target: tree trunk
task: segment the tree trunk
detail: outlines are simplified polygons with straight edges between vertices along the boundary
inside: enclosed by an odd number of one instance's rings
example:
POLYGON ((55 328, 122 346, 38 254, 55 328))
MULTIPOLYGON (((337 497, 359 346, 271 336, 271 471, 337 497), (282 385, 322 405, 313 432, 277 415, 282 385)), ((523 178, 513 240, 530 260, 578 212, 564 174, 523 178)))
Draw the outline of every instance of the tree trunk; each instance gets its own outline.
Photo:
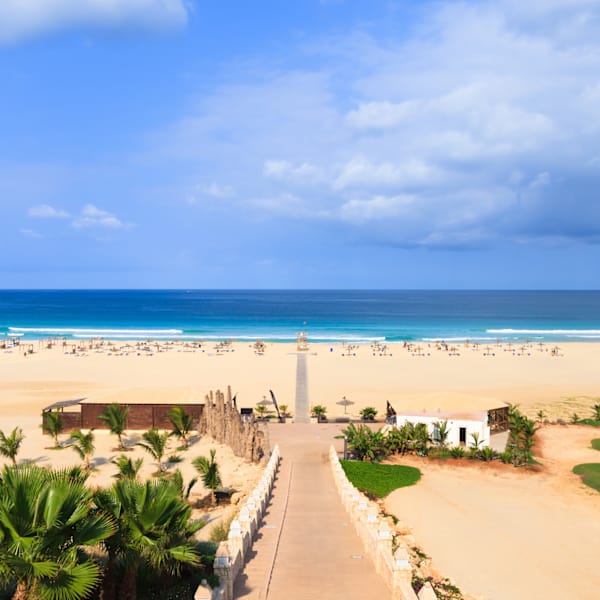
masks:
POLYGON ((116 594, 117 588, 116 581, 117 571, 114 559, 109 559, 107 564, 102 583, 100 594, 100 600, 116 600, 116 594))
POLYGON ((29 596, 28 591, 28 586, 23 582, 18 582, 16 590, 13 596, 12 600, 28 600, 29 596))
POLYGON ((123 600, 137 600, 137 565, 133 565, 128 568, 123 577, 122 592, 121 596, 123 600))

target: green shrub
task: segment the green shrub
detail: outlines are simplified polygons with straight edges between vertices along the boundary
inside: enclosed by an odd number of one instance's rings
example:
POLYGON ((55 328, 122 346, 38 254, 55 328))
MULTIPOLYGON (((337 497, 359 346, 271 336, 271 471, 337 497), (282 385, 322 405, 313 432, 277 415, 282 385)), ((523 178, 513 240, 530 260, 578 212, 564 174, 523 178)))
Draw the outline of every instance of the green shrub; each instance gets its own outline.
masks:
POLYGON ((371 496, 381 498, 386 496, 392 491, 399 488, 413 485, 417 483, 421 476, 420 470, 415 468, 401 465, 386 465, 375 463, 371 463, 356 461, 341 461, 342 466, 349 480, 355 487, 371 496))
POLYGON ((211 531, 209 537, 211 542, 218 544, 223 541, 228 540, 229 530, 234 517, 232 517, 224 521, 222 521, 214 526, 211 531))
POLYGON ((378 411, 373 407, 369 406, 367 407, 366 407, 360 411, 361 418, 364 420, 374 421, 378 411))
POLYGON ((490 447, 485 447, 477 451, 476 458, 483 461, 488 462, 498 458, 498 453, 490 447))
POLYGON ((449 451, 450 456, 453 458, 457 459, 464 458, 465 454, 465 450, 464 448, 460 446, 455 446, 457 447, 452 447, 449 451))
POLYGON ((593 448, 600 451, 600 438, 596 438, 591 441, 592 448, 593 448))

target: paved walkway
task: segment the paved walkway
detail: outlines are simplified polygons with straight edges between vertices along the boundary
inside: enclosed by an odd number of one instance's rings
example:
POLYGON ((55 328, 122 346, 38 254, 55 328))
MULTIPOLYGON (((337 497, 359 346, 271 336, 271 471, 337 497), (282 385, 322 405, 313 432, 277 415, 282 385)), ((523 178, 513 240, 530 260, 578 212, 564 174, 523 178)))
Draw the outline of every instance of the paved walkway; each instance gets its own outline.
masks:
POLYGON ((391 595, 383 581, 376 573, 370 558, 364 556, 364 549, 340 501, 327 456, 329 447, 340 426, 303 424, 283 425, 274 424, 269 426, 271 443, 280 445, 282 459, 272 498, 245 569, 236 580, 235 597, 250 600, 347 600, 388 599, 391 595))
POLYGON ((298 353, 297 357, 296 378, 296 389, 294 413, 294 423, 310 423, 308 386, 306 353, 298 353))

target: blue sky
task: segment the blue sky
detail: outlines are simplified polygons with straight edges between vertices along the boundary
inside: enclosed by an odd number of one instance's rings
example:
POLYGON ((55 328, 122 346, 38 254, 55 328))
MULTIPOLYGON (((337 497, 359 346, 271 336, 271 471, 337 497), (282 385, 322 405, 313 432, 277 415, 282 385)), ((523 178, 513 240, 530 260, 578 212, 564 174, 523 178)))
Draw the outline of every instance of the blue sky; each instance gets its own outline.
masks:
POLYGON ((0 286, 7 288, 550 288, 600 288, 600 0, 361 1, 357 0, 5 0, 0 5, 0 215, 2 219, 0 286))

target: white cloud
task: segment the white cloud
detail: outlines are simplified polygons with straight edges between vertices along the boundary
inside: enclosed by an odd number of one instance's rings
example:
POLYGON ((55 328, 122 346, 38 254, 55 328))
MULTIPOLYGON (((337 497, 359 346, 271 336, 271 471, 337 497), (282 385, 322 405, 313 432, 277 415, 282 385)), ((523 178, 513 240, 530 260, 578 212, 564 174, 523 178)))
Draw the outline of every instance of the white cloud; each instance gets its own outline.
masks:
POLYGON ((416 159, 408 160, 401 164, 395 164, 391 162, 374 163, 363 157, 356 157, 343 165, 338 176, 333 183, 334 189, 341 190, 349 187, 360 186, 372 187, 407 186, 418 184, 433 184, 439 176, 438 172, 428 165, 416 159))
POLYGON ((597 200, 600 136, 600 0, 484 0, 424 3, 419 23, 411 23, 407 36, 390 39, 352 33, 298 48, 290 45, 291 58, 311 56, 314 67, 279 72, 269 62, 262 72, 254 61, 251 79, 238 63, 225 75, 226 83, 203 95, 195 110, 177 122, 157 144, 156 156, 205 164, 211 178, 231 178, 231 163, 246 198, 260 199, 247 203, 239 196, 233 202, 256 217, 270 216, 337 221, 355 230, 358 236, 434 246, 482 243, 487 239, 539 239, 542 234, 563 234, 571 239, 593 239, 588 230, 599 227, 600 205, 597 200), (566 203, 555 196, 566 189, 569 184, 568 228, 565 220, 566 203), (312 185, 310 195, 298 190, 305 183, 312 185))
POLYGON ((114 214, 98 208, 92 204, 86 204, 82 209, 80 215, 72 221, 72 226, 76 228, 86 228, 95 227, 113 229, 121 229, 127 226, 114 214))
POLYGON ((0 5, 0 43, 10 42, 46 32, 75 27, 87 27, 107 29, 138 27, 156 29, 170 28, 185 25, 187 21, 187 10, 183 0, 1 0, 0 5))
POLYGON ((222 199, 231 198, 235 196, 235 191, 233 187, 229 185, 222 185, 215 182, 213 182, 204 188, 204 193, 210 197, 222 199))
POLYGON ((42 239, 44 235, 42 235, 36 231, 31 229, 20 229, 19 232, 22 236, 32 239, 42 239))
POLYGON ((310 183, 316 181, 319 177, 319 170, 313 165, 306 162, 297 165, 285 160, 265 160, 263 173, 270 178, 284 180, 290 180, 299 182, 310 183))
POLYGON ((368 102, 360 104, 358 108, 349 112, 346 117, 348 122, 353 126, 359 129, 385 129, 399 125, 416 112, 417 103, 413 101, 409 101, 397 103, 384 101, 382 102, 368 102))
POLYGON ((28 216, 35 218, 63 219, 70 218, 70 215, 66 210, 58 209, 46 204, 40 204, 32 207, 28 209, 28 216))
POLYGON ((406 213, 407 209, 411 207, 415 201, 415 197, 410 195, 388 196, 379 195, 366 200, 351 200, 342 205, 339 212, 340 217, 344 220, 361 223, 365 221, 387 219, 393 217, 398 217, 406 213))

